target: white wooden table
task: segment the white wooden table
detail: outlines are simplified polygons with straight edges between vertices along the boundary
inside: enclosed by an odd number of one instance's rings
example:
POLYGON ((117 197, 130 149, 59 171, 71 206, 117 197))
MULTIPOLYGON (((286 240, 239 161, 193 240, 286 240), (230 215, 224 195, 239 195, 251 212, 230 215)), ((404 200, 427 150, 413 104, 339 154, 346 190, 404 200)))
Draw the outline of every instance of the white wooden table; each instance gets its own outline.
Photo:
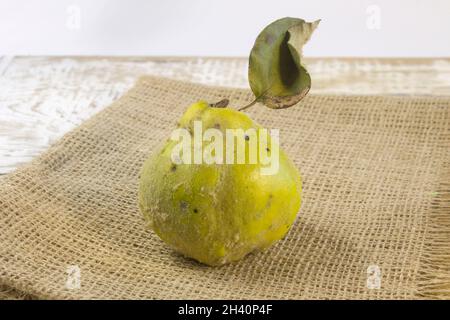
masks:
MULTIPOLYGON (((100 57, 0 57, 0 174, 5 174, 39 154, 64 134, 98 111, 107 106, 130 88, 138 77, 145 74, 159 75, 177 79, 207 84, 248 88, 247 79, 247 58, 138 58, 128 57, 122 58, 100 57)), ((368 94, 423 95, 450 95, 450 58, 434 59, 383 59, 327 58, 325 59, 310 59, 306 61, 313 80, 312 94, 368 94)))

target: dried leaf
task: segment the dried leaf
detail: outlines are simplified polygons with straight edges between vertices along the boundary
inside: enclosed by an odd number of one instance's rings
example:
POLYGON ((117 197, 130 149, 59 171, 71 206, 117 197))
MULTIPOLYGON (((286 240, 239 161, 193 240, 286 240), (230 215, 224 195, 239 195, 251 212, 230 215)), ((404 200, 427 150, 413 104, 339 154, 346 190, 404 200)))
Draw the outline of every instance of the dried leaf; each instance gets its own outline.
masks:
POLYGON ((316 28, 320 20, 310 23, 298 18, 283 18, 268 25, 258 36, 252 49, 249 60, 249 78, 250 86, 258 101, 271 108, 278 109, 290 107, 299 102, 308 92, 311 86, 311 79, 308 72, 301 62, 303 45, 310 39, 312 33, 316 28))

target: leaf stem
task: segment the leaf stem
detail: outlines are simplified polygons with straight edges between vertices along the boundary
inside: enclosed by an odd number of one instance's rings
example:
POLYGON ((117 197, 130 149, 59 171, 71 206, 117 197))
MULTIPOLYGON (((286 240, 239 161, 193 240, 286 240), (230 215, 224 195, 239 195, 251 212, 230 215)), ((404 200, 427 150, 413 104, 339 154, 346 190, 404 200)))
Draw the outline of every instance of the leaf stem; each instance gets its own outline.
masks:
POLYGON ((252 102, 243 107, 239 108, 238 111, 241 111, 249 108, 258 102, 259 98, 255 98, 252 102))

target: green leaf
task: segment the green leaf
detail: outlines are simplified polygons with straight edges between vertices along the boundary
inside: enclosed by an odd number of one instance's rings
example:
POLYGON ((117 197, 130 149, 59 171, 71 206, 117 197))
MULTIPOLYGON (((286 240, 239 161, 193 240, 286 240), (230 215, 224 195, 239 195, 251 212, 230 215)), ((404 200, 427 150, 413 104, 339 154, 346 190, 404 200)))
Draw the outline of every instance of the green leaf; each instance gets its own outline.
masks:
POLYGON ((290 107, 299 102, 308 92, 311 87, 311 79, 308 72, 302 63, 302 47, 310 38, 312 33, 316 28, 320 20, 310 23, 298 18, 290 18, 288 17, 277 20, 266 27, 258 36, 250 54, 249 63, 249 80, 251 88, 256 97, 256 101, 260 102, 271 108, 278 109, 290 107))

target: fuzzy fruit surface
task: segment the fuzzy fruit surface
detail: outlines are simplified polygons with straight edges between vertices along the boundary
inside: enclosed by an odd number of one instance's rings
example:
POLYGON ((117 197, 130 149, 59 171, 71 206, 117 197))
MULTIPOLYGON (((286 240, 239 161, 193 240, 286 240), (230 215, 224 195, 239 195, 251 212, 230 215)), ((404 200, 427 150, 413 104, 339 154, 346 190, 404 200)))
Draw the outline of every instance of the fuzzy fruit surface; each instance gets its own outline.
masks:
MULTIPOLYGON (((145 162, 141 172, 139 191, 139 203, 141 211, 149 227, 164 241, 180 253, 205 264, 215 266, 238 260, 254 250, 262 250, 284 237, 294 221, 301 204, 301 179, 298 170, 281 149, 279 149, 279 169, 274 175, 262 175, 260 168, 263 164, 174 164, 171 159, 172 148, 179 142, 168 140, 162 148, 158 150, 145 162)), ((245 114, 229 108, 214 108, 203 100, 190 106, 179 121, 179 126, 193 132, 193 121, 202 121, 203 130, 214 127, 222 131, 239 128, 246 130, 250 128, 262 128, 245 114)))

